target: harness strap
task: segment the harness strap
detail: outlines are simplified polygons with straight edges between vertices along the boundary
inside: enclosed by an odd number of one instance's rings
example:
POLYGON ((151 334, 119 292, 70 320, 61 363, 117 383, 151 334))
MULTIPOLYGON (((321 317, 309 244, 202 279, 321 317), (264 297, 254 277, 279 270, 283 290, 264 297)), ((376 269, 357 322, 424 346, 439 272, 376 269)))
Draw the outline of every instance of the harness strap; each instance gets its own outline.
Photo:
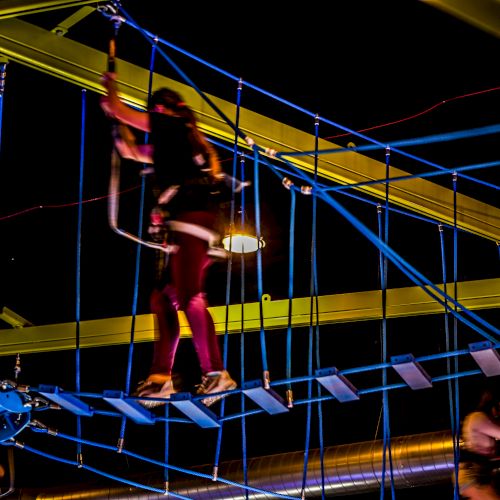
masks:
POLYGON ((193 236, 208 242, 210 247, 215 246, 219 242, 220 236, 217 232, 213 231, 202 226, 196 224, 173 220, 170 220, 165 223, 170 230, 192 235, 193 236))

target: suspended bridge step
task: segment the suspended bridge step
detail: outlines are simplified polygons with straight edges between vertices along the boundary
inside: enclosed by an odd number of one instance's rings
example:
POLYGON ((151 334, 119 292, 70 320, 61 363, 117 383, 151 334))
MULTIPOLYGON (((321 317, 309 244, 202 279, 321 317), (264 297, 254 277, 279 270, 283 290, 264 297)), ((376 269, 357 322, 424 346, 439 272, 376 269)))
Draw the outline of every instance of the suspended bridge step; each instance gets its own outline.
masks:
POLYGON ((267 389, 263 386, 262 380, 259 379, 243 383, 243 392, 259 406, 270 414, 277 414, 290 411, 289 410, 283 398, 271 388, 267 389))
POLYGON ((47 385, 40 385, 37 391, 39 394, 57 404, 61 407, 77 415, 84 416, 93 416, 93 409, 74 395, 64 392, 64 390, 57 386, 47 385))
POLYGON ((500 357, 497 351, 493 348, 493 344, 489 341, 482 341, 475 343, 469 344, 469 352, 485 375, 488 377, 500 375, 500 357))
POLYGON ((327 368, 319 369, 315 371, 315 379, 340 402, 347 402, 359 399, 358 390, 349 380, 339 373, 338 369, 334 367, 327 368))
POLYGON ((150 425, 155 423, 155 415, 142 406, 137 400, 126 397, 122 391, 112 390, 107 390, 103 392, 103 399, 131 420, 138 424, 146 424, 150 425))
POLYGON ((221 426, 216 415, 204 405, 197 400, 192 399, 191 393, 186 392, 176 393, 170 395, 170 403, 171 404, 178 409, 194 422, 203 428, 217 428, 221 426))
POLYGON ((391 363, 394 369, 413 390, 428 388, 432 387, 432 379, 416 360, 412 354, 405 354, 391 357, 391 363))

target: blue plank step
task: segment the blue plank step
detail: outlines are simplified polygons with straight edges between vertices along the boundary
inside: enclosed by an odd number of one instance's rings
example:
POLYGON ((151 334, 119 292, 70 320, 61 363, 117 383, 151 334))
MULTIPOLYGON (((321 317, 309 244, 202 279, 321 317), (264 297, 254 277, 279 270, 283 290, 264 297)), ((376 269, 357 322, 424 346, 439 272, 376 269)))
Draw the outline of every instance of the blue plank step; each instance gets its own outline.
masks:
POLYGON ((41 395, 57 404, 61 407, 77 415, 84 416, 93 416, 93 409, 74 395, 66 393, 62 389, 57 386, 47 385, 39 385, 37 392, 41 395))
POLYGON ((413 390, 428 388, 432 388, 432 379, 416 360, 412 354, 406 354, 391 357, 391 363, 394 369, 413 390))
POLYGON ((359 400, 358 390, 346 377, 340 374, 337 368, 333 367, 319 369, 315 371, 315 379, 340 402, 347 402, 357 400, 359 400))
POLYGON ((257 380, 249 381, 244 383, 242 392, 255 402, 259 406, 270 414, 277 414, 290 411, 289 410, 283 398, 272 389, 268 389, 264 388, 262 380, 258 379, 257 380))
POLYGON ((193 400, 190 392, 180 392, 178 393, 171 394, 169 399, 171 404, 183 413, 195 423, 204 428, 217 428, 221 426, 216 415, 198 400, 193 400))
POLYGON ((155 415, 145 408, 136 400, 127 398, 122 391, 112 390, 107 390, 103 392, 103 399, 127 417, 136 423, 141 424, 146 424, 150 425, 155 423, 155 415))
POLYGON ((500 357, 497 351, 492 346, 493 344, 489 341, 478 342, 469 344, 469 352, 485 375, 488 377, 500 375, 500 357))

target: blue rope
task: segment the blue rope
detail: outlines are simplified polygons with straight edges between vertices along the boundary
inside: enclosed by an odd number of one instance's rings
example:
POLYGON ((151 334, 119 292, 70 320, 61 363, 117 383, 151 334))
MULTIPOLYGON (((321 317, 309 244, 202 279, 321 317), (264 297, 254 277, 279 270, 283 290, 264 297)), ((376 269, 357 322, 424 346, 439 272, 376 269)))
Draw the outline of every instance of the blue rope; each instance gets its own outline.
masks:
MULTIPOLYGON (((319 290, 317 262, 317 236, 316 232, 317 224, 317 197, 315 192, 313 192, 314 218, 315 216, 314 225, 313 252, 313 267, 312 271, 314 287, 315 307, 315 331, 316 349, 315 353, 316 369, 321 369, 320 331, 319 324, 319 290)), ((318 403, 318 428, 319 450, 321 481, 321 499, 325 500, 325 477, 324 454, 323 410, 321 400, 318 403)), ((319 116, 315 121, 315 145, 317 151, 319 148, 319 116)), ((315 179, 317 182, 318 176, 318 153, 315 156, 315 179)), ((318 398, 321 398, 322 390, 321 384, 317 384, 317 392, 318 398)))
MULTIPOLYGON (((454 280, 454 294, 455 300, 458 296, 458 242, 457 219, 457 189, 458 175, 454 173, 452 178, 453 184, 454 227, 453 234, 453 252, 454 280)), ((455 422, 453 439, 454 437, 454 449, 459 456, 460 435, 461 431, 460 427, 459 392, 459 378, 454 379, 455 407, 455 422)), ((454 349, 458 349, 458 325, 456 315, 454 318, 454 349)), ((455 373, 459 373, 459 365, 458 358, 454 358, 454 367, 455 373)), ((455 471, 459 465, 455 464, 455 471)))
MULTIPOLYGON (((165 407, 165 425, 164 448, 164 463, 167 464, 169 463, 169 459, 170 429, 170 423, 169 419, 170 405, 166 404, 165 407)), ((169 470, 166 466, 164 469, 164 480, 167 485, 169 481, 169 470)))
MULTIPOLYGON (((495 134, 500 133, 500 125, 494 125, 450 133, 433 135, 397 141, 387 144, 392 148, 399 146, 410 146, 425 145, 440 142, 444 142, 473 137, 495 134)), ((319 154, 327 154, 351 152, 369 151, 373 150, 382 149, 383 145, 379 144, 376 145, 370 144, 368 145, 344 148, 339 147, 321 150, 319 154)), ((286 156, 289 157, 299 157, 312 155, 314 151, 300 151, 298 152, 283 152, 277 153, 276 157, 286 156)), ((483 180, 473 178, 472 180, 476 182, 495 189, 499 187, 483 180)), ((449 170, 445 167, 428 163, 443 172, 445 172, 449 170)))
MULTIPOLYGON (((269 382, 268 377, 268 367, 266 341, 264 325, 263 302, 263 287, 262 264, 262 249, 259 243, 256 254, 257 262, 257 286, 259 306, 260 328, 260 344, 261 350, 262 366, 264 373, 264 385, 266 389, 269 382)), ((261 242, 260 193, 259 170, 260 157, 257 150, 254 150, 254 188, 255 210, 255 220, 257 241, 261 242)))
MULTIPOLYGON (((75 307, 76 339, 75 361, 76 367, 76 390, 81 391, 81 378, 80 334, 81 308, 81 253, 82 231, 83 199, 84 166, 85 162, 85 139, 86 117, 86 90, 82 88, 81 97, 81 114, 80 137, 79 185, 77 225, 76 260, 76 302, 75 307)), ((81 417, 77 416, 76 422, 77 428, 77 435, 81 437, 81 417)), ((77 455, 80 461, 82 451, 80 443, 77 447, 77 455)))
MULTIPOLYGON (((213 476, 203 473, 176 466, 135 453, 125 449, 121 449, 120 453, 148 463, 196 477, 206 479, 213 480, 213 476)), ((122 479, 82 464, 81 466, 75 462, 39 451, 27 445, 16 442, 16 446, 18 445, 23 449, 69 465, 77 465, 81 468, 85 468, 99 474, 112 479, 130 484, 143 489, 149 489, 149 486, 138 483, 128 483, 126 479, 122 479)), ((87 445, 110 451, 117 452, 116 447, 88 440, 79 440, 74 437, 64 433, 59 432, 55 433, 49 433, 47 429, 37 429, 30 427, 34 432, 41 432, 51 437, 56 437, 71 441, 80 441, 87 445)), ((219 477, 217 482, 241 488, 253 492, 293 500, 298 498, 249 486, 223 478, 219 477)), ((156 491, 163 494, 165 490, 152 489, 152 491, 156 491)), ((169 495, 175 495, 175 494, 169 491, 169 495)))
MULTIPOLYGON (((343 189, 347 186, 340 186, 332 187, 322 184, 318 184, 318 188, 326 192, 336 192, 370 205, 377 206, 379 202, 375 201, 369 200, 353 193, 347 192, 343 189)), ((477 168, 489 168, 500 165, 500 162, 492 162, 492 163, 454 168, 450 168, 448 172, 430 172, 426 174, 422 174, 417 176, 411 176, 411 178, 416 178, 441 175, 447 173, 465 170, 471 170, 477 168)), ((389 211, 396 213, 435 225, 436 220, 393 207, 389 207, 389 211)), ((276 176, 282 179, 282 174, 290 175, 292 172, 273 164, 268 160, 262 157, 262 160, 276 176)), ((466 228, 458 228, 459 231, 477 236, 479 236, 466 228)), ((381 180, 373 181, 373 183, 386 183, 385 179, 381 180)), ((358 186, 365 183, 347 185, 348 188, 358 186)), ((454 226, 441 222, 444 227, 451 228, 454 226)), ((224 147, 223 143, 213 141, 221 147, 224 147)), ((296 186, 290 187, 295 191, 300 191, 296 186)), ((404 177, 403 179, 407 180, 409 177, 404 177)))
MULTIPOLYGON (((125 18, 127 24, 137 30, 148 40, 155 40, 160 44, 165 45, 182 54, 218 72, 235 81, 239 81, 239 78, 209 63, 145 30, 135 22, 129 14, 120 6, 120 10, 125 18)), ((246 140, 245 135, 235 127, 235 126, 225 115, 193 82, 171 59, 159 46, 159 51, 162 56, 170 65, 213 109, 225 120, 227 125, 236 130, 239 136, 246 140)), ((317 114, 307 110, 249 83, 246 83, 247 87, 305 114, 314 118, 317 114)), ((327 119, 323 119, 325 123, 344 131, 352 134, 357 137, 362 138, 376 145, 383 149, 385 145, 359 132, 327 119)), ((393 147, 393 151, 397 153, 420 162, 439 168, 439 166, 419 157, 409 154, 402 150, 393 147)), ((470 177, 464 175, 464 178, 481 184, 483 181, 470 177)), ((103 12, 103 15, 108 15, 103 12)))
MULTIPOLYGON (((383 423, 384 448, 383 455, 383 470, 381 486, 381 495, 384 499, 385 489, 385 466, 388 452, 389 467, 392 498, 395 498, 392 456, 390 425, 390 420, 389 397, 387 391, 383 391, 382 395, 384 416, 383 423)), ((388 273, 388 257, 380 252, 381 270, 382 308, 382 334, 383 362, 387 363, 387 295, 388 273)), ((384 232, 384 243, 389 246, 389 194, 390 184, 386 183, 385 195, 384 232)), ((390 179, 390 147, 386 147, 386 152, 385 156, 386 162, 386 179, 390 179)), ((387 385, 387 368, 383 368, 382 373, 383 385, 387 385)))
MULTIPOLYGON (((420 174, 416 174, 393 177, 389 181, 390 183, 402 181, 407 181, 413 179, 421 179, 431 177, 435 177, 446 174, 486 168, 498 167, 500 165, 500 161, 493 161, 477 164, 468 165, 460 167, 453 167, 436 171, 425 172, 420 174)), ((325 191, 340 191, 348 189, 372 185, 388 183, 387 179, 380 179, 376 180, 362 182, 331 187, 326 189, 325 191)), ((499 190, 499 186, 488 183, 488 187, 499 190)))
MULTIPOLYGON (((244 320, 245 322, 244 306, 246 298, 245 295, 245 267, 246 269, 245 253, 240 253, 240 265, 241 263, 240 278, 241 283, 240 292, 241 316, 240 343, 240 358, 241 388, 245 383, 245 335, 244 320)), ((240 394, 240 407, 243 415, 241 420, 242 436, 242 456, 243 478, 244 484, 248 485, 247 445, 246 420, 245 413, 246 409, 245 402, 245 395, 242 391, 240 394)), ((245 224, 245 188, 241 193, 241 226, 243 231, 245 224)), ((241 168, 240 178, 243 183, 246 179, 245 170, 245 159, 242 155, 240 164, 241 168)), ((248 499, 248 492, 246 492, 246 499, 248 499)))
MULTIPOLYGON (((312 196, 311 231, 310 268, 310 315, 308 339, 308 374, 311 378, 313 374, 314 331, 314 312, 315 298, 317 303, 317 285, 315 273, 316 271, 316 243, 317 221, 317 196, 313 191, 312 196)), ((304 459, 302 485, 302 495, 304 498, 307 478, 307 472, 309 455, 311 428, 312 408, 312 404, 309 403, 307 407, 306 432, 304 451, 304 459)), ((314 121, 315 133, 315 146, 317 150, 318 143, 319 118, 317 114, 314 121)), ((314 162, 314 180, 317 182, 318 157, 315 153, 314 162)), ((308 381, 307 393, 309 401, 312 398, 312 379, 308 381)), ((316 315, 316 325, 318 320, 316 315)))
MULTIPOLYGON (((459 449, 455 437, 456 433, 455 426, 454 407, 453 403, 454 399, 451 381, 448 381, 448 388, 449 408, 451 429, 453 438, 454 464, 454 470, 455 474, 454 479, 454 499, 459 500, 458 477, 458 467, 459 449)), ((446 255, 445 250, 443 228, 441 224, 438 227, 439 231, 442 269, 442 279, 445 292, 447 288, 446 255)), ((444 314, 445 346, 446 351, 450 350, 449 314, 445 307, 444 314)), ((450 359, 446 358, 446 367, 447 373, 451 373, 451 368, 450 359)))
MULTIPOLYGON (((142 244, 138 243, 136 247, 135 272, 132 302, 131 318, 131 330, 128 353, 127 370, 126 374, 125 391, 128 395, 130 393, 132 369, 133 367, 133 359, 135 339, 135 330, 137 311, 139 288, 140 273, 142 250, 142 244)), ((138 230, 137 234, 139 239, 142 240, 146 185, 146 176, 141 175, 141 184, 138 219, 138 230)), ((148 96, 152 95, 151 94, 154 71, 156 48, 154 42, 151 47, 148 88, 148 96)), ((126 423, 126 418, 123 418, 120 432, 120 443, 124 439, 126 423)), ((149 134, 145 134, 145 141, 148 142, 149 138, 149 134)))
MULTIPOLYGON (((446 133, 437 134, 391 142, 384 146, 380 144, 375 145, 371 144, 359 146, 347 147, 339 147, 323 149, 318 152, 321 154, 331 154, 347 152, 351 152, 370 151, 382 149, 387 146, 393 147, 396 146, 413 146, 426 145, 434 143, 446 142, 468 138, 477 137, 495 134, 500 132, 500 124, 487 126, 446 133)), ((284 152, 276 154, 278 157, 285 155, 288 157, 309 156, 315 153, 312 151, 295 151, 293 152, 284 152)))
MULTIPOLYGON (((233 258, 232 249, 232 231, 231 229, 230 244, 230 258, 228 259, 226 272, 225 327, 223 347, 223 362, 225 369, 227 366, 229 331, 229 309, 231 293, 231 283, 233 258)), ((238 136, 235 131, 233 151, 232 172, 232 183, 230 213, 230 227, 234 227, 235 213, 235 196, 236 174, 238 154, 238 136)), ((220 425, 217 435, 217 440, 214 464, 214 476, 218 468, 220 457, 222 444, 223 430, 223 425, 220 425)), ((239 125, 241 104, 242 82, 240 81, 237 88, 236 103, 236 129, 239 125)), ((223 399, 221 403, 220 416, 223 417, 225 410, 225 400, 223 399)))
MULTIPOLYGON (((289 258, 288 281, 288 319, 286 339, 286 374, 287 378, 291 378, 292 374, 292 312, 294 289, 294 274, 295 224, 296 200, 295 190, 290 189, 290 212, 289 235, 289 258)), ((289 392, 293 389, 290 383, 288 387, 289 392)))
MULTIPOLYGON (((494 334, 499 335, 500 330, 487 322, 477 315, 446 294, 417 270, 410 264, 382 241, 358 219, 348 211, 339 203, 320 189, 318 189, 318 195, 356 228, 370 241, 378 248, 382 250, 395 265, 416 284, 420 287, 430 296, 440 304, 445 305, 443 301, 440 297, 446 297, 449 302, 456 306, 454 311, 451 307, 449 309, 455 317, 475 330, 489 340, 493 342, 496 340, 486 332, 463 316, 458 313, 459 308, 463 313, 476 321, 487 329, 491 330, 494 334)), ((295 171, 296 175, 311 182, 307 175, 299 169, 292 165, 295 171)), ((318 187, 313 182, 313 190, 318 187)))

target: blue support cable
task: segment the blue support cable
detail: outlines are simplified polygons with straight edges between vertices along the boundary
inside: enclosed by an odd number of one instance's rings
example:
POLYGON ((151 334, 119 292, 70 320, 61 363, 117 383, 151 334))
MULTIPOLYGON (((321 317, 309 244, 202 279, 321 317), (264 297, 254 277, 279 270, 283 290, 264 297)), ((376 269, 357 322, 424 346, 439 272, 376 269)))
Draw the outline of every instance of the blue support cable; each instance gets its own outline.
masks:
MULTIPOLYGON (((126 24, 139 31, 146 40, 154 40, 214 70, 235 81, 239 81, 239 78, 215 66, 167 41, 162 39, 139 26, 125 10, 120 4, 120 10, 124 17, 126 24)), ((245 140, 248 139, 227 117, 193 82, 172 60, 159 46, 159 52, 162 56, 178 74, 182 78, 221 116, 228 126, 237 132, 239 136, 245 140)), ((247 87, 275 100, 310 117, 315 117, 316 114, 249 83, 245 83, 247 87)), ((386 145, 362 133, 349 128, 333 121, 322 118, 325 123, 355 136, 366 140, 379 148, 385 148, 386 145)), ((393 151, 401 155, 436 168, 441 168, 437 164, 410 154, 392 145, 393 151)), ((473 182, 485 184, 482 180, 467 176, 463 177, 473 182)))
MULTIPOLYGON (((135 328, 137 311, 142 250, 142 243, 137 243, 136 250, 135 269, 134 280, 131 315, 131 327, 125 384, 125 393, 130 394, 135 338, 135 328)), ((138 218, 138 237, 142 242, 144 213, 146 186, 146 176, 141 174, 141 183, 139 207, 138 218)), ((151 94, 156 52, 156 44, 152 42, 151 49, 150 64, 149 69, 148 92, 148 99, 151 94)), ((123 417, 120 432, 119 443, 123 443, 124 439, 126 424, 127 420, 123 417)), ((149 139, 149 135, 145 134, 145 142, 147 143, 149 139)))
MULTIPOLYGON (((292 324, 294 285, 294 272, 295 250, 295 223, 296 201, 296 194, 294 189, 290 189, 290 212, 289 235, 289 255, 288 278, 288 315, 286 339, 286 376, 290 379, 292 375, 292 324)), ((291 407, 293 402, 292 384, 288 384, 287 389, 287 396, 288 406, 291 407)))
MULTIPOLYGON (((10 444, 31 452, 59 462, 84 468, 100 475, 143 489, 148 489, 165 495, 165 491, 143 484, 129 481, 93 468, 84 464, 80 467, 79 463, 53 455, 45 453, 17 441, 10 444)), ((124 448, 120 450, 121 454, 155 465, 192 476, 209 480, 213 480, 213 476, 204 473, 176 466, 138 454, 124 448)), ((114 452, 118 451, 115 447, 89 440, 81 440, 70 435, 57 431, 49 431, 49 429, 36 429, 30 426, 30 429, 36 432, 42 432, 51 437, 55 437, 73 442, 78 441, 90 446, 114 452)), ((240 488, 263 495, 293 500, 298 500, 298 498, 242 484, 234 481, 219 477, 217 481, 221 483, 240 488)), ((181 498, 190 498, 179 496, 174 493, 169 491, 168 495, 181 498)))
MULTIPOLYGON (((454 298, 458 299, 458 242, 457 219, 457 192, 458 174, 454 173, 452 177, 453 187, 454 226, 453 235, 453 264, 454 274, 453 278, 454 282, 454 298)), ((459 457, 460 436, 461 432, 460 425, 460 391, 459 380, 457 377, 454 381, 455 409, 455 422, 453 440, 454 438, 454 450, 458 450, 457 452, 459 457)), ((455 314, 454 319, 453 346, 455 350, 458 349, 458 326, 457 317, 455 314)), ((455 373, 459 373, 459 360, 457 356, 454 360, 454 369, 455 373)), ((457 306, 455 303, 455 311, 457 310, 457 306)), ((455 465, 455 469, 459 466, 455 465)))
MULTIPOLYGON (((432 171, 416 174, 392 177, 389 182, 391 183, 416 179, 422 179, 430 177, 435 177, 452 173, 483 169, 497 167, 500 165, 500 161, 491 161, 477 164, 467 165, 459 167, 452 167, 436 171, 432 171)), ((388 179, 378 179, 374 180, 336 186, 325 189, 325 191, 339 191, 367 186, 387 183, 388 179)), ((495 190, 500 190, 500 186, 489 183, 487 183, 489 187, 495 190)))
MULTIPOLYGON (((416 175, 412 175, 396 177, 391 178, 391 182, 403 181, 415 178, 422 178, 439 176, 448 174, 452 172, 459 172, 491 168, 496 167, 500 165, 500 161, 493 161, 484 163, 461 166, 438 171, 431 171, 416 175)), ((355 194, 347 192, 347 190, 368 185, 372 185, 386 183, 386 179, 379 179, 377 180, 338 186, 326 186, 325 184, 319 183, 316 187, 325 193, 338 192, 349 197, 375 206, 379 202, 369 200, 355 194)), ((297 174, 296 166, 282 157, 280 161, 293 167, 289 170, 271 163, 268 159, 263 157, 261 160, 267 167, 282 180, 283 174, 290 175, 297 174)), ((396 213, 432 224, 436 224, 436 220, 393 207, 389 207, 390 211, 396 213)), ((213 139, 210 141, 224 149, 228 148, 226 144, 213 139)), ((478 236, 474 233, 466 228, 457 228, 461 232, 478 236)), ((453 225, 441 222, 446 228, 452 228, 453 225)), ((495 185, 490 185, 493 189, 498 190, 500 187, 495 185)), ((300 191, 297 187, 291 186, 293 190, 300 191)), ((500 257, 500 244, 497 242, 499 253, 500 257)))
MULTIPOLYGON (((390 425, 389 395, 387 391, 383 391, 382 393, 384 421, 383 422, 384 449, 383 456, 383 464, 384 472, 382 476, 381 493, 383 499, 385 492, 385 465, 388 455, 390 479, 392 499, 395 499, 393 470, 390 425)), ((382 305, 382 360, 386 364, 388 360, 387 351, 387 297, 388 275, 388 260, 386 255, 380 252, 381 267, 383 271, 381 275, 382 305)), ((388 181, 385 185, 385 199, 384 222, 383 226, 384 230, 383 242, 389 247, 389 195, 390 185, 388 181)), ((390 147, 386 147, 385 161, 386 171, 386 179, 390 179, 390 147)), ((383 386, 387 385, 387 368, 383 368, 382 372, 383 386)))
MULTIPOLYGON (((353 193, 349 193, 345 188, 354 188, 362 185, 386 183, 386 179, 382 179, 364 183, 359 183, 332 187, 319 183, 317 188, 326 193, 336 192, 370 205, 377 206, 379 202, 366 199, 353 193)), ((492 162, 455 168, 451 168, 446 172, 442 171, 438 172, 434 171, 418 175, 414 175, 395 178, 394 176, 391 180, 407 180, 410 178, 422 178, 420 177, 443 175, 447 173, 465 170, 470 170, 478 168, 490 168, 500 165, 500 162, 492 162)), ((393 207, 389 207, 390 212, 396 213, 422 221, 427 223, 436 224, 436 220, 393 207)), ((289 175, 295 173, 284 169, 273 164, 268 160, 263 157, 262 161, 267 167, 281 179, 283 173, 289 175)), ((464 228, 457 228, 461 232, 470 234, 477 236, 476 234, 464 228)), ((453 225, 440 222, 445 227, 452 229, 453 225)), ((290 188, 296 191, 300 191, 297 187, 293 186, 290 188)), ((224 147, 222 143, 217 143, 222 147, 224 147)), ((494 189, 499 189, 496 185, 494 189)))
MULTIPOLYGON (((392 148, 399 146, 414 146, 425 145, 450 141, 487 135, 496 134, 500 132, 500 124, 443 134, 439 134, 391 142, 387 145, 392 148)), ((385 146, 381 144, 370 144, 368 145, 344 148, 339 147, 321 150, 319 154, 330 154, 350 152, 370 151, 381 149, 385 146)), ((315 152, 311 151, 300 151, 296 152, 285 152, 277 153, 276 157, 280 158, 281 156, 296 157, 310 156, 315 152)), ((499 190, 498 186, 481 179, 469 178, 471 180, 488 187, 499 190)), ((428 165, 432 166, 442 172, 448 172, 447 168, 438 164, 427 162, 428 165)))
MULTIPOLYGON (((257 245, 257 252, 256 256, 257 260, 257 286, 259 306, 260 330, 260 341, 263 376, 264 388, 269 389, 269 372, 267 356, 266 338, 263 317, 264 319, 263 308, 263 288, 262 265, 262 249, 261 245, 257 245)), ((260 205, 260 174, 259 170, 260 158, 259 153, 255 148, 254 153, 254 189, 255 211, 255 222, 257 241, 261 242, 261 228, 260 205)))
MULTIPOLYGON (((338 146, 334 148, 323 149, 318 152, 321 154, 332 154, 348 152, 358 152, 380 150, 388 146, 392 148, 396 147, 413 146, 419 146, 437 143, 446 142, 463 139, 467 139, 500 133, 500 124, 496 124, 475 128, 452 132, 437 134, 414 138, 398 140, 389 143, 385 145, 379 144, 371 144, 359 146, 343 147, 338 146)), ((314 151, 294 151, 278 153, 277 157, 285 155, 288 157, 310 156, 314 154, 314 151)))
MULTIPOLYGON (((311 227, 310 260, 310 315, 308 337, 308 376, 312 377, 313 373, 314 334, 315 314, 315 297, 317 301, 316 275, 315 277, 316 267, 316 255, 317 209, 317 196, 313 190, 312 194, 311 227)), ((302 495, 304 498, 307 481, 307 474, 309 454, 311 429, 312 409, 312 405, 310 402, 307 406, 306 431, 304 451, 304 459, 302 485, 302 495)), ((315 146, 317 150, 318 143, 319 117, 317 114, 314 119, 315 141, 315 146)), ((312 380, 308 380, 307 390, 308 400, 312 400, 312 380)), ((314 158, 314 180, 317 181, 318 158, 317 153, 314 158)))
MULTIPOLYGON (((246 267, 245 254, 243 251, 240 255, 240 266, 241 264, 240 277, 241 284, 240 291, 241 316, 240 331, 240 361, 241 387, 244 387, 246 377, 245 368, 245 335, 244 320, 245 322, 244 306, 246 298, 245 293, 245 271, 246 267)), ((246 421, 245 412, 246 410, 245 395, 242 391, 240 394, 240 408, 242 413, 241 424, 242 436, 241 434, 242 446, 242 457, 243 479, 244 484, 248 485, 247 443, 246 421)), ((241 225, 243 231, 245 224, 245 188, 241 193, 241 225)), ((245 167, 245 158, 242 154, 240 163, 241 169, 240 178, 243 183, 246 178, 245 167)), ((245 492, 246 500, 248 499, 248 491, 245 492)))
MULTIPOLYGON (((319 316, 319 284, 318 273, 317 250, 317 234, 316 230, 317 224, 317 197, 315 192, 312 192, 315 218, 314 223, 314 228, 315 235, 313 239, 313 255, 312 272, 314 289, 315 305, 315 363, 316 369, 321 369, 321 360, 319 316)), ((318 431, 321 484, 321 499, 325 500, 325 475, 324 452, 323 413, 322 403, 320 399, 317 404, 318 408, 318 431)), ((315 121, 315 142, 316 150, 319 150, 319 116, 315 121)), ((319 155, 315 154, 315 179, 317 182, 318 174, 318 165, 319 155)), ((322 390, 321 384, 316 384, 317 388, 317 394, 319 399, 321 398, 322 390)))
MULTIPOLYGON (((78 393, 81 389, 81 373, 80 338, 81 304, 81 254, 82 232, 83 200, 83 189, 85 156, 86 106, 86 90, 82 88, 81 97, 81 113, 80 136, 79 185, 78 205, 77 226, 76 259, 76 293, 75 316, 76 338, 75 363, 75 369, 76 375, 75 386, 78 393)), ((77 415, 76 419, 77 425, 77 434, 80 438, 82 432, 81 425, 81 416, 77 415)), ((79 461, 82 461, 82 449, 80 444, 77 444, 77 456, 79 461)))
MULTIPOLYGON (((456 424, 454 414, 454 394, 451 379, 447 385, 449 404, 450 422, 453 439, 454 465, 454 500, 459 500, 458 474, 458 467, 459 449, 455 438, 456 432, 455 428, 456 424)), ((439 231, 441 256, 443 289, 444 288, 445 293, 447 290, 447 275, 446 256, 444 240, 443 228, 440 223, 438 227, 439 231)), ((445 307, 444 314, 445 346, 446 351, 450 351, 450 340, 449 317, 449 313, 445 307)), ((450 358, 446 358, 446 370, 449 375, 451 372, 451 367, 450 358)))
MULTIPOLYGON (((347 210, 343 206, 313 183, 313 189, 318 189, 318 195, 348 221, 379 249, 383 251, 394 264, 407 276, 416 284, 421 287, 430 296, 440 304, 445 305, 441 297, 445 297, 451 304, 455 305, 455 310, 450 306, 449 310, 457 319, 466 324, 490 341, 494 342, 497 340, 484 330, 462 315, 469 317, 494 334, 500 335, 500 330, 489 323, 473 312, 462 305, 456 300, 446 294, 391 248, 382 241, 358 219, 347 210), (459 308, 463 315, 458 313, 459 308)), ((301 178, 311 182, 308 176, 298 168, 291 165, 297 175, 301 178)))
MULTIPOLYGON (((235 131, 232 164, 232 181, 230 212, 230 255, 227 262, 226 277, 225 317, 225 326, 223 348, 223 360, 224 368, 227 368, 228 347, 229 335, 229 307, 231 300, 231 283, 233 258, 232 247, 232 228, 234 227, 235 213, 235 189, 238 154, 238 137, 235 131)), ((214 464, 214 477, 216 477, 218 469, 221 451, 224 425, 220 425, 218 431, 215 455, 214 464)), ((242 81, 240 80, 238 84, 236 96, 236 113, 235 120, 237 129, 239 124, 242 92, 242 81)), ((220 415, 223 418, 225 410, 225 400, 223 399, 221 404, 220 415)))
MULTIPOLYGON (((167 465, 169 462, 170 440, 170 422, 169 418, 170 410, 170 405, 166 404, 164 412, 165 418, 165 423, 164 446, 164 461, 167 465)), ((166 487, 165 489, 168 490, 169 479, 169 470, 166 466, 163 471, 164 475, 164 479, 166 487)))

